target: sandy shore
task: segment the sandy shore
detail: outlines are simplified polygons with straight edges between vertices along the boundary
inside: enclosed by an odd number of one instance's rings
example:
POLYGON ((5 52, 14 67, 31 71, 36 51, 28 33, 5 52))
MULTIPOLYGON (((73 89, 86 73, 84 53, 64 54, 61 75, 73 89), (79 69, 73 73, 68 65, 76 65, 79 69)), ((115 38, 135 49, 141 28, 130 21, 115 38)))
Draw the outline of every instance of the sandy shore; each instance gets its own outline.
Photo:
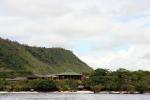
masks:
POLYGON ((19 94, 17 93, 21 94, 25 94, 28 93, 26 94, 31 93, 40 93, 35 91, 34 92, 26 91, 14 92, 2 91, 0 91, 0 95, 1 94, 11 93, 16 94, 14 93, 19 94))
POLYGON ((73 93, 86 94, 94 93, 95 92, 89 91, 74 91, 76 92, 72 91, 73 92, 69 91, 64 91, 58 92, 60 91, 50 92, 42 92, 32 91, 34 92, 27 91, 13 92, 4 91, 0 91, 0 94, 4 94, 11 93, 16 94, 14 93, 19 94, 17 93, 21 94, 25 94, 28 93, 26 94, 31 93, 67 93, 65 94, 69 93, 73 93))
POLYGON ((54 92, 51 93, 73 93, 86 94, 90 94, 95 92, 91 91, 63 91, 59 92, 58 91, 54 92))
MULTIPOLYGON (((56 94, 54 93, 59 94, 59 93, 62 94, 92 94, 95 92, 91 91, 64 91, 58 92, 60 91, 50 92, 42 92, 32 91, 34 92, 29 91, 25 91, 15 92, 1 91, 0 90, 0 94, 5 94, 9 93, 16 94, 29 94, 42 93, 52 93, 56 94)), ((96 94, 131 94, 127 92, 122 91, 124 92, 110 91, 103 91, 96 94)), ((136 93, 132 93, 135 94, 141 94, 138 92, 134 92, 136 93)), ((150 93, 144 93, 142 94, 146 94, 150 95, 150 93)))

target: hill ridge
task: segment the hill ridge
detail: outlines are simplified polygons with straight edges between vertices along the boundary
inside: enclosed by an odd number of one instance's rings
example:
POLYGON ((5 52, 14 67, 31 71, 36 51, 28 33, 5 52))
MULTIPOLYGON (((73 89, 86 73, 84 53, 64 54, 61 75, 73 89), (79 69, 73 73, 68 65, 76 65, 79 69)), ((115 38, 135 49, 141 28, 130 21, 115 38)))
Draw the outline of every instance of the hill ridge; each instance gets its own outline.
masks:
POLYGON ((78 58, 72 51, 64 49, 65 48, 57 48, 59 47, 54 48, 36 47, 18 43, 18 42, 0 38, 0 71, 5 71, 3 72, 11 71, 9 72, 14 71, 17 73, 22 71, 29 72, 33 74, 47 74, 64 72, 69 71, 73 71, 79 73, 85 72, 86 73, 90 72, 93 70, 89 66, 78 58))

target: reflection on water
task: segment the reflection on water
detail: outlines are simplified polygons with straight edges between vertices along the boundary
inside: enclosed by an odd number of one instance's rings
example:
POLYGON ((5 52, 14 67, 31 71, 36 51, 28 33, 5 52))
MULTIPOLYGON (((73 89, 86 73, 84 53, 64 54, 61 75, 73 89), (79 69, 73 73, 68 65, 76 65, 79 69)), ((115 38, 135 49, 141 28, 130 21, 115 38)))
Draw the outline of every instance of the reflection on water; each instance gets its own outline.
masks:
POLYGON ((134 95, 133 93, 133 95, 129 94, 69 94, 53 93, 36 93, 32 94, 32 93, 19 94, 15 93, 16 94, 0 94, 0 100, 150 100, 150 95, 144 95, 140 94, 136 95, 138 94, 134 95))

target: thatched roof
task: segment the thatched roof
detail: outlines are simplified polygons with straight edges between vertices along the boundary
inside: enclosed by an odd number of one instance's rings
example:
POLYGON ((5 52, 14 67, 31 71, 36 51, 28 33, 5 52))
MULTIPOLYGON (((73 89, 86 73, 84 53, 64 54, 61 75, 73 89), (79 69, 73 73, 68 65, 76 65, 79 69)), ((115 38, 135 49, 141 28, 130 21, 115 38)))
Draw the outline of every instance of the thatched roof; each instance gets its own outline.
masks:
POLYGON ((63 72, 65 73, 56 74, 59 75, 83 75, 75 72, 63 72))

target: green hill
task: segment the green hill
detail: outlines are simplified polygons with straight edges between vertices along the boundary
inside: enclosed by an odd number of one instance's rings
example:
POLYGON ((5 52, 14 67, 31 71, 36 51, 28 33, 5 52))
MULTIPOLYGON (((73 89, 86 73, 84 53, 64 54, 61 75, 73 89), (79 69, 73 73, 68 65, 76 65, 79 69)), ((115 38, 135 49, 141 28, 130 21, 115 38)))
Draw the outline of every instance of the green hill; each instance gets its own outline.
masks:
POLYGON ((92 71, 92 70, 87 64, 82 61, 71 52, 71 51, 63 49, 64 48, 52 48, 32 47, 25 45, 19 44, 19 43, 8 40, 3 40, 5 39, 0 38, 0 75, 7 76, 20 75, 39 74, 44 74, 57 73, 69 71, 72 71, 80 73, 84 72, 87 73, 92 71), (9 73, 9 75, 7 74, 5 73, 9 73))

